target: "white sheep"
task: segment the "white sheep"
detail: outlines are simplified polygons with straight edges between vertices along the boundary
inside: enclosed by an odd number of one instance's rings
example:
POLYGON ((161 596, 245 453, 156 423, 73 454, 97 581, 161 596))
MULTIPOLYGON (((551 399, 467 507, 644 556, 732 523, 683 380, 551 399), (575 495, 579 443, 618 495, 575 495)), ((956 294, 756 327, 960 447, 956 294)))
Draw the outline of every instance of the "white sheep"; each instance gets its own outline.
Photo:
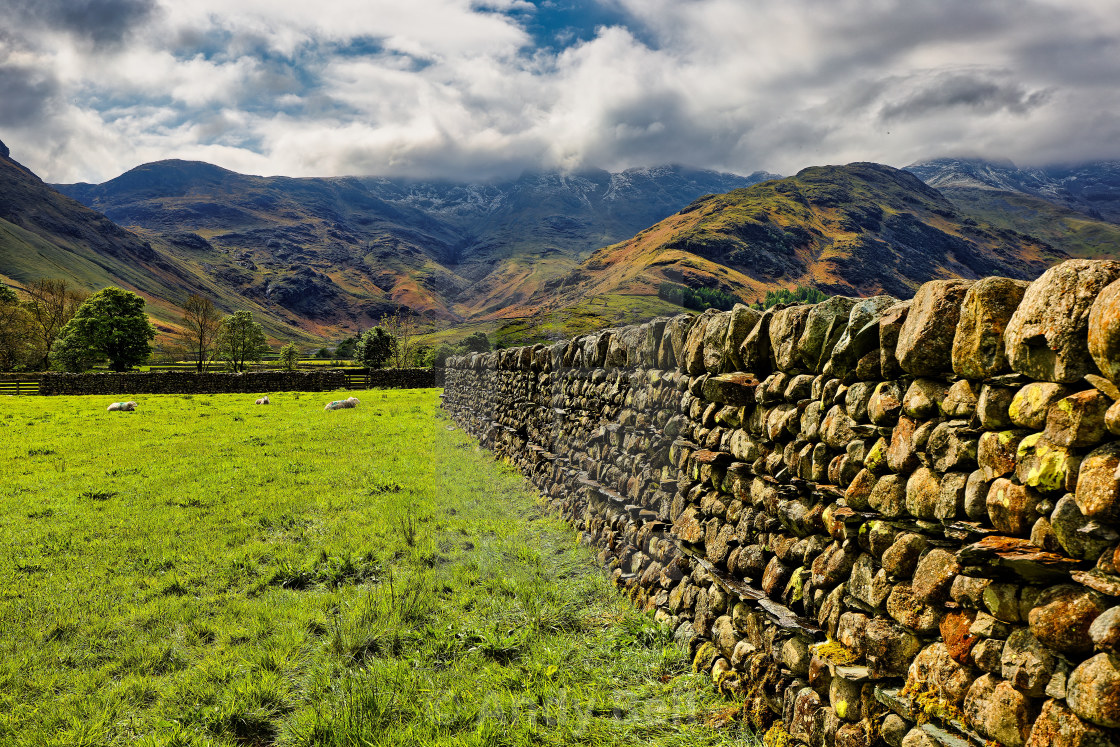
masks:
POLYGON ((324 407, 325 411, 354 408, 359 404, 359 400, 354 397, 350 397, 345 400, 333 401, 329 403, 324 407))
POLYGON ((257 405, 266 405, 271 404, 267 395, 263 397, 256 400, 255 403, 257 405))
POLYGON ((130 412, 135 410, 137 406, 137 403, 133 401, 121 402, 112 403, 107 409, 108 412, 114 412, 118 411, 125 412, 130 412))

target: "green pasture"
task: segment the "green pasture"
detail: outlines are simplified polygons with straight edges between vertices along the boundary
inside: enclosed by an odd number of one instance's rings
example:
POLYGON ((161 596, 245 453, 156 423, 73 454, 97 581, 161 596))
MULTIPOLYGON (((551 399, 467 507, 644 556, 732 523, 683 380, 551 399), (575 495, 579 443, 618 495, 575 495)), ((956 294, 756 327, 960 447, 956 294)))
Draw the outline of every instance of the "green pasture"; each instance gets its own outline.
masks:
POLYGON ((721 726, 736 704, 720 699, 703 676, 690 673, 687 656, 648 615, 636 612, 614 589, 565 525, 542 514, 522 478, 481 450, 438 411, 438 390, 356 392, 358 409, 323 412, 324 404, 339 394, 274 394, 270 406, 253 406, 254 395, 91 397, 0 397, 0 745, 393 745, 728 744, 752 739, 734 726, 721 726), (106 413, 108 403, 129 398, 140 404, 134 413, 106 413))

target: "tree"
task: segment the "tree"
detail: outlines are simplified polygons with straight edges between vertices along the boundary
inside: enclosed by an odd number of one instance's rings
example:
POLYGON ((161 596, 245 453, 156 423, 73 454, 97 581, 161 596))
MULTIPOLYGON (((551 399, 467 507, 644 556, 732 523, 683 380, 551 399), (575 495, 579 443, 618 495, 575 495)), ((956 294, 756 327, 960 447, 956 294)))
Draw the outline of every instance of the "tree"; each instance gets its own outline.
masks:
POLYGON ((491 344, 485 332, 478 331, 465 338, 461 343, 462 347, 465 352, 489 352, 491 349, 491 344))
POLYGON ((89 298, 89 294, 69 286, 66 280, 60 279, 41 278, 28 284, 25 288, 27 299, 23 306, 32 319, 31 336, 37 368, 44 369, 49 366, 52 349, 63 328, 75 315, 79 307, 89 298))
POLYGON ((0 370, 9 371, 21 368, 30 361, 32 350, 31 342, 32 322, 30 314, 22 307, 16 294, 8 286, 0 285, 0 370))
POLYGON ((220 326, 215 342, 215 348, 219 356, 228 363, 229 367, 235 371, 244 371, 248 362, 260 361, 263 352, 267 347, 267 342, 261 325, 253 321, 252 312, 242 310, 224 318, 220 326))
POLYGON ((335 358, 350 360, 354 359, 355 351, 357 343, 357 338, 353 337, 347 337, 335 348, 335 358))
POLYGON ((206 363, 211 359, 215 342, 222 320, 212 302, 207 298, 192 293, 187 300, 183 308, 184 313, 182 319, 184 331, 182 335, 184 343, 190 353, 191 358, 196 361, 197 371, 201 374, 206 363))
POLYGON ((393 355, 397 343, 384 328, 379 326, 358 337, 353 356, 354 360, 370 368, 382 368, 387 364, 393 355))
POLYGON ((134 293, 114 287, 108 287, 91 296, 79 307, 71 320, 62 328, 52 349, 51 356, 60 367, 72 371, 86 370, 98 361, 108 359, 112 371, 125 371, 148 360, 152 350, 151 342, 157 333, 144 312, 145 300, 134 293))
POLYGON ((380 321, 378 326, 384 329, 395 342, 389 362, 393 368, 405 368, 418 364, 417 356, 419 351, 419 323, 416 317, 399 308, 394 314, 383 317, 380 321))
POLYGON ((279 358, 285 369, 291 371, 296 369, 299 361, 299 352, 297 348, 293 343, 289 343, 280 350, 279 358))

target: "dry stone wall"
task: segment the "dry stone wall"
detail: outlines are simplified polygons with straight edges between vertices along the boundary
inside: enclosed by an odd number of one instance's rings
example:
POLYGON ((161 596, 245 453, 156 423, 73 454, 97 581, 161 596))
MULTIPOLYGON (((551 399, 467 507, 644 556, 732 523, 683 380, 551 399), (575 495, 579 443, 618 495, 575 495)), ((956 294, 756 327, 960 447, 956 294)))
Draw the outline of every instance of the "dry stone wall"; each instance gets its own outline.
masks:
MULTIPOLYGON (((178 394, 279 392, 286 391, 329 391, 348 388, 350 379, 346 371, 329 370, 325 371, 272 371, 237 373, 200 373, 190 372, 43 374, 39 375, 40 394, 47 395, 178 394)), ((372 388, 432 388, 440 385, 442 372, 432 369, 385 369, 368 372, 368 385, 372 388)))
POLYGON ((1120 262, 1072 260, 1029 283, 1004 278, 932 281, 910 300, 833 298, 820 304, 686 315, 590 334, 568 341, 449 359, 443 405, 462 426, 529 476, 554 508, 569 518, 636 602, 651 609, 691 647, 696 667, 743 704, 744 715, 772 744, 925 746, 998 743, 1015 746, 1120 745, 1120 389, 1120 262))

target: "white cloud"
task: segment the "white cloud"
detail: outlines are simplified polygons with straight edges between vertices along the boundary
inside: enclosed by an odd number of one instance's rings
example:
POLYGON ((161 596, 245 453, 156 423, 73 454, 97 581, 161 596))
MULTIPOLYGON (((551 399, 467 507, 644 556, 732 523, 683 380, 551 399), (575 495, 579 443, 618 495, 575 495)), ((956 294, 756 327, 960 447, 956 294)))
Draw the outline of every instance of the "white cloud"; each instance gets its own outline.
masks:
POLYGON ((900 166, 923 157, 964 152, 1011 158, 1022 163, 1120 156, 1120 18, 1113 0, 1089 0, 1074 6, 1055 0, 955 0, 919 4, 893 0, 791 0, 782 4, 730 0, 599 0, 627 21, 582 32, 581 41, 561 50, 537 46, 523 20, 547 13, 521 0, 337 0, 321 3, 291 0, 97 0, 117 18, 115 25, 47 14, 29 0, 0 0, 0 8, 24 22, 18 39, 0 32, 0 92, 0 135, 22 161, 50 181, 103 180, 144 161, 170 157, 206 159, 233 169, 297 175, 363 173, 482 178, 533 168, 622 167, 672 162, 744 172, 762 168, 789 174, 806 165, 871 159, 900 166))

